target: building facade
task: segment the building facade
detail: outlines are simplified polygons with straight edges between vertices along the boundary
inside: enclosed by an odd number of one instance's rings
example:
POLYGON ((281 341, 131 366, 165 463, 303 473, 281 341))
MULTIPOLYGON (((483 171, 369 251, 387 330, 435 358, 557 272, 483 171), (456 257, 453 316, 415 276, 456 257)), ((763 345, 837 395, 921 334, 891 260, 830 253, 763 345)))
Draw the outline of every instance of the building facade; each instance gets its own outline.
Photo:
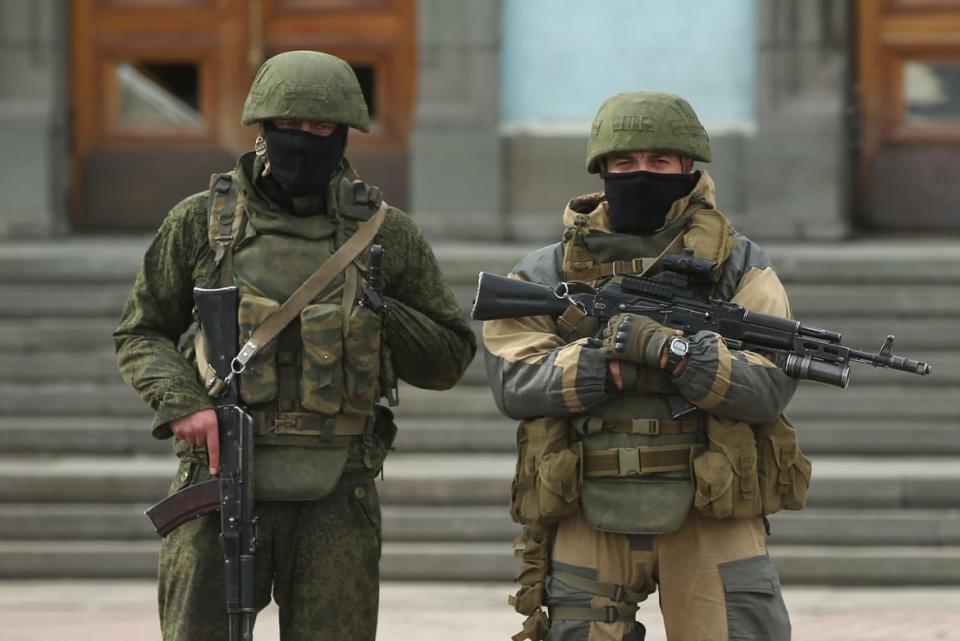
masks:
POLYGON ((208 173, 228 168, 238 154, 251 147, 256 131, 238 125, 244 93, 260 60, 285 49, 314 48, 341 55, 355 67, 374 114, 375 129, 369 136, 351 136, 349 153, 363 176, 382 185, 391 201, 408 209, 431 234, 460 238, 551 240, 559 235, 559 215, 568 196, 599 189, 599 181, 584 171, 584 151, 592 115, 605 96, 629 89, 662 89, 688 96, 711 135, 715 161, 707 168, 719 184, 719 204, 747 234, 766 239, 841 239, 864 230, 960 231, 948 179, 960 158, 960 41, 956 40, 960 3, 952 0, 604 0, 129 0, 0 0, 0 187, 0 234, 16 237, 151 229, 180 197, 205 188, 208 173))

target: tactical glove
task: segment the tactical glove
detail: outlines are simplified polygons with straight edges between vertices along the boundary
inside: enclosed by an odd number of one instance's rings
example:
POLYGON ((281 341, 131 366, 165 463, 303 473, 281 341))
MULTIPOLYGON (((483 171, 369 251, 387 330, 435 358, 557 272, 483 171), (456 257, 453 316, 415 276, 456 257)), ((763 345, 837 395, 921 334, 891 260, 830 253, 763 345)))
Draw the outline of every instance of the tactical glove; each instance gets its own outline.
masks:
POLYGON ((604 329, 600 353, 608 360, 614 359, 660 368, 660 356, 665 341, 674 334, 673 330, 645 316, 623 313, 611 318, 604 329))

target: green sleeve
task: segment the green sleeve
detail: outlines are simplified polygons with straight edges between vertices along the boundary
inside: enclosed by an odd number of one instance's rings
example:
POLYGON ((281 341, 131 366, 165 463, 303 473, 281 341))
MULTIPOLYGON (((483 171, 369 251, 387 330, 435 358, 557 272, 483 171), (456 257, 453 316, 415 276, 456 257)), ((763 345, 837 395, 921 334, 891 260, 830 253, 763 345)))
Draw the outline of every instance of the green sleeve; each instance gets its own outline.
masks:
POLYGON ((200 194, 190 197, 175 206, 165 219, 145 255, 124 308, 120 324, 113 334, 120 372, 123 378, 155 412, 153 434, 158 438, 169 438, 172 434, 169 427, 170 421, 213 406, 202 386, 194 367, 177 349, 178 340, 192 322, 192 289, 202 269, 197 266, 209 252, 206 228, 206 195, 200 194))
POLYGON ((384 338, 390 351, 395 370, 401 379, 415 386, 430 389, 448 389, 457 383, 475 355, 476 339, 451 289, 442 275, 436 258, 422 233, 408 217, 397 209, 391 209, 379 235, 379 241, 384 247, 384 292, 387 303, 384 338))

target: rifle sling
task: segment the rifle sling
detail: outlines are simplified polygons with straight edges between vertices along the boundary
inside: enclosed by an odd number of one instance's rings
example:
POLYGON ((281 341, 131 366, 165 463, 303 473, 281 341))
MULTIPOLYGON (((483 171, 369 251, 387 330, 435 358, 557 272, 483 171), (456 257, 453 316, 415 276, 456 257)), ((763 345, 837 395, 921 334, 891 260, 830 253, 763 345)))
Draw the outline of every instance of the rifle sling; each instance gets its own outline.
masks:
POLYGON ((241 371, 258 350, 272 340, 339 274, 354 260, 373 239, 378 231, 386 215, 386 203, 384 202, 370 219, 360 224, 356 232, 315 272, 283 303, 277 311, 255 330, 238 354, 235 361, 239 363, 241 371))

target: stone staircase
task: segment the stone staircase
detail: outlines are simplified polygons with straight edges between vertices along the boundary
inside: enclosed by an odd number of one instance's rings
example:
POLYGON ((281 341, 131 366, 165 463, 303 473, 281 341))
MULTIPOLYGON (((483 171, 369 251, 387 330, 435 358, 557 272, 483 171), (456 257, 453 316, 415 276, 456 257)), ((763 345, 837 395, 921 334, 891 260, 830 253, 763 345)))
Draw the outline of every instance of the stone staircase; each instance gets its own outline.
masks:
MULTIPOLYGON (((770 247, 772 257, 790 293, 795 315, 806 322, 843 331, 846 344, 875 351, 887 333, 897 334, 896 352, 933 363, 934 375, 926 378, 860 366, 847 391, 812 383, 803 383, 789 411, 814 462, 814 483, 807 511, 773 516, 770 546, 785 581, 843 584, 943 584, 960 582, 960 322, 960 242, 877 242, 770 247)), ((142 238, 71 239, 55 242, 0 245, 0 516, 0 578, 152 577, 159 543, 141 512, 145 506, 163 495, 176 467, 169 444, 149 437, 149 412, 116 373, 110 336, 147 240, 142 238)), ((505 513, 514 461, 514 424, 498 415, 486 386, 480 357, 456 390, 440 393, 401 388, 400 435, 385 470, 383 575, 393 579, 509 580, 517 568, 509 547, 516 529, 505 513)), ((442 243, 436 251, 464 306, 470 302, 478 269, 505 273, 529 247, 442 243)))

